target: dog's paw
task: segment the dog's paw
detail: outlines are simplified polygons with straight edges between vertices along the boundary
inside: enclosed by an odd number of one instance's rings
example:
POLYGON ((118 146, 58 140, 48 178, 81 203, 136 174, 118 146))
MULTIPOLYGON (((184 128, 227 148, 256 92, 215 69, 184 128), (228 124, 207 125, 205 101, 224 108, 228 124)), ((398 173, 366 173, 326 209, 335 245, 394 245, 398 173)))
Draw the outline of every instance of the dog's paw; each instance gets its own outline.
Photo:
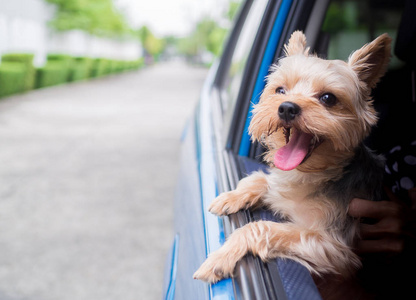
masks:
POLYGON ((243 208, 242 205, 243 204, 240 198, 236 192, 234 191, 230 191, 232 192, 227 192, 220 194, 217 198, 213 200, 208 209, 209 211, 210 212, 218 216, 221 216, 230 214, 238 212, 239 210, 243 208))
POLYGON ((206 260, 194 274, 192 278, 200 280, 210 283, 215 283, 223 279, 231 276, 234 269, 235 264, 231 263, 224 258, 226 257, 220 257, 217 252, 212 254, 214 255, 209 256, 206 260))
POLYGON ((224 277, 220 270, 216 269, 215 270, 208 266, 204 266, 204 264, 193 274, 193 278, 196 279, 204 281, 210 283, 215 283, 219 281, 224 278, 224 277))

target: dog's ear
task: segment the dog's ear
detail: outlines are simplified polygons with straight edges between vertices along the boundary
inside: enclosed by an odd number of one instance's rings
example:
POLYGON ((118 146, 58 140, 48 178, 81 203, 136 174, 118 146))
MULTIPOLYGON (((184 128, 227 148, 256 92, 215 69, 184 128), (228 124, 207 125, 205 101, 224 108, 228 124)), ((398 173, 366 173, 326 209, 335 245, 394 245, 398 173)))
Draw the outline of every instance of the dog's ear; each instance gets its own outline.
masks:
POLYGON ((387 34, 383 34, 370 43, 365 45, 360 49, 352 53, 349 58, 348 63, 350 66, 356 73, 361 81, 365 82, 370 88, 374 88, 379 80, 384 74, 387 68, 388 62, 389 64, 391 53, 390 55, 391 43, 392 39, 387 34))
POLYGON ((298 54, 302 54, 307 56, 309 53, 309 47, 306 47, 307 42, 306 41, 306 36, 300 31, 297 31, 293 32, 288 42, 284 47, 286 56, 289 56, 298 54))

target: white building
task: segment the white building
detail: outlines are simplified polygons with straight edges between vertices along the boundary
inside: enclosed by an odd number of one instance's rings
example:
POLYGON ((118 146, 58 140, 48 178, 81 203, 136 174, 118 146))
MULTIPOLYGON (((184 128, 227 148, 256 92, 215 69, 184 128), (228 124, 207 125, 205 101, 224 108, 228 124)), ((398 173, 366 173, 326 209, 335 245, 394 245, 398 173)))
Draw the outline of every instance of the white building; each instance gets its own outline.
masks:
POLYGON ((76 56, 103 57, 124 60, 135 60, 142 56, 142 48, 138 42, 126 39, 113 39, 96 37, 79 30, 75 30, 62 33, 55 32, 47 26, 47 22, 53 18, 55 6, 43 0, 0 0, 0 55, 13 52, 25 52, 35 54, 34 65, 39 67, 45 63, 47 53, 61 53, 76 56))

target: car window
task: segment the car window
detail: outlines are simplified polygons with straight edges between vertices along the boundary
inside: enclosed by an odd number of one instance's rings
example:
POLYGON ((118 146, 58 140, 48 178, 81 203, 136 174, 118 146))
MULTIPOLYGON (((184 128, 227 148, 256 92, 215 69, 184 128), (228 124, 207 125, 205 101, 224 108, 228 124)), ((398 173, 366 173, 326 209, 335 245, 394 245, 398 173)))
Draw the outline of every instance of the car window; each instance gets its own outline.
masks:
MULTIPOLYGON (((338 59, 347 60, 350 54, 383 33, 388 33, 393 39, 395 39, 401 16, 402 8, 401 1, 392 1, 348 0, 333 0, 329 6, 325 18, 322 28, 323 38, 320 43, 326 43, 324 51, 318 51, 329 59, 338 59)), ((390 66, 395 66, 400 64, 399 60, 393 57, 390 66)))
POLYGON ((268 0, 255 0, 253 3, 245 21, 237 41, 233 55, 232 55, 230 67, 224 80, 223 88, 221 92, 221 99, 223 112, 226 120, 231 118, 234 106, 235 106, 242 79, 244 70, 253 44, 268 2, 268 0))

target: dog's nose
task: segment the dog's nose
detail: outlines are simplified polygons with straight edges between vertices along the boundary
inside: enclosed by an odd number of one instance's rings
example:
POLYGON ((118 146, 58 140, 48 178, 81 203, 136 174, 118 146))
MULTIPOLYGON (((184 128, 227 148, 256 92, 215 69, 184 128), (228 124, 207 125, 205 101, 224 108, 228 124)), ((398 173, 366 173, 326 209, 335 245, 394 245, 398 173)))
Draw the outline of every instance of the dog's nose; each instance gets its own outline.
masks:
POLYGON ((279 106, 278 111, 278 116, 287 123, 295 119, 296 116, 299 115, 299 114, 301 110, 300 106, 292 102, 284 102, 279 106))

